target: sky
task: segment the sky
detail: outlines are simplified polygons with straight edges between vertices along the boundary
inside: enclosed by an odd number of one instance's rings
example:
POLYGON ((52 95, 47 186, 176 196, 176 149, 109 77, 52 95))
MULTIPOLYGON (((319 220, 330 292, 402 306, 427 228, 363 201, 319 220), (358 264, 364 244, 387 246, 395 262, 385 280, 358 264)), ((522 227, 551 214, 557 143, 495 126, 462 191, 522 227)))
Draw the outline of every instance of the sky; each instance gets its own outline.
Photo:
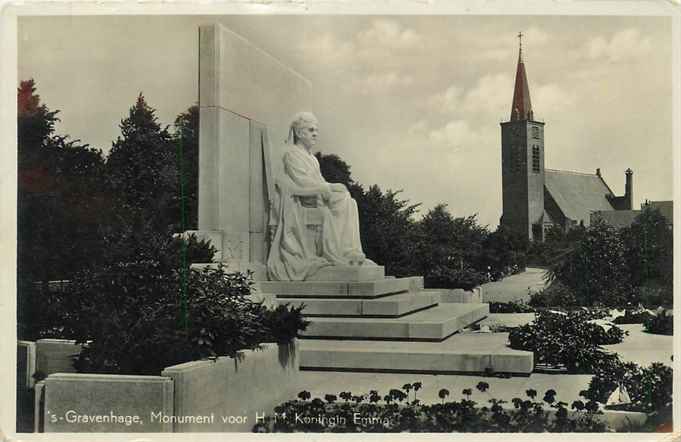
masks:
POLYGON ((597 167, 616 195, 624 193, 624 170, 634 170, 634 203, 637 208, 644 200, 672 200, 671 20, 664 17, 534 16, 298 16, 241 15, 237 16, 115 16, 19 17, 18 80, 35 79, 38 93, 51 110, 60 109, 58 131, 107 152, 120 132, 119 125, 141 91, 163 124, 172 124, 176 116, 198 101, 198 25, 218 22, 235 31, 311 80, 316 104, 312 110, 320 120, 319 150, 338 155, 350 165, 353 178, 366 186, 377 183, 382 189, 402 190, 401 197, 422 205, 420 214, 443 202, 454 216, 477 215, 480 223, 495 229, 502 213, 500 122, 509 120, 518 51, 518 31, 523 31, 523 53, 535 118, 545 122, 545 164, 547 168, 594 173, 597 167))

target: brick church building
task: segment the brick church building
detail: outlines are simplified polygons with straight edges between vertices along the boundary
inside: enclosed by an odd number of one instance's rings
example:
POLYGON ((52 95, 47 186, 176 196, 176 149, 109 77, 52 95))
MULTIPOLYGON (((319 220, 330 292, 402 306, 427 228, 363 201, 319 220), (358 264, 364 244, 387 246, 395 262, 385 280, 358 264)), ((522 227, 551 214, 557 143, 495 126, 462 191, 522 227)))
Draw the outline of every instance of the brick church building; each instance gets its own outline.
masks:
POLYGON ((545 168, 545 150, 544 137, 545 123, 535 120, 530 98, 530 92, 520 44, 510 121, 501 122, 503 211, 500 223, 505 229, 523 234, 530 240, 542 241, 545 233, 551 226, 557 226, 564 231, 580 225, 589 226, 592 212, 631 210, 633 197, 633 172, 628 168, 625 173, 625 196, 616 196, 602 177, 599 169, 593 174, 545 168))

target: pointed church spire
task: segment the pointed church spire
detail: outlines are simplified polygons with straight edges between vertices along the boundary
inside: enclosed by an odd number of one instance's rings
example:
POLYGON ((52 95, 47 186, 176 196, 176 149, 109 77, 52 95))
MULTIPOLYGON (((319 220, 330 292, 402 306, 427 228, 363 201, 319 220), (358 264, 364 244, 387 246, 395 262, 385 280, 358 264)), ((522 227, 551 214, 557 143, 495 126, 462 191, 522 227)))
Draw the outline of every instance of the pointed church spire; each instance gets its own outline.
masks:
POLYGON ((529 120, 533 120, 533 113, 531 104, 529 88, 524 63, 522 57, 522 32, 518 33, 519 43, 519 54, 515 82, 515 86, 510 121, 529 120))

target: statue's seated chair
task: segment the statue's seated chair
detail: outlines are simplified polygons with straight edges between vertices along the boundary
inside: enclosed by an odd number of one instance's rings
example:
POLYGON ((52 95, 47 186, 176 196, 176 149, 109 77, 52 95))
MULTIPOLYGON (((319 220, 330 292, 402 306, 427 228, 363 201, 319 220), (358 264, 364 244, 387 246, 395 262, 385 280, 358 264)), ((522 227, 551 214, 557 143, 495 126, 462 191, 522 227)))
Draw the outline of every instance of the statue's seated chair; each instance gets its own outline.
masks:
POLYGON ((275 192, 270 202, 268 218, 268 240, 267 249, 268 253, 273 240, 279 221, 278 217, 279 211, 279 204, 281 203, 282 193, 286 192, 298 200, 301 206, 301 215, 303 218, 303 222, 307 228, 304 238, 309 248, 314 251, 316 256, 322 256, 322 243, 323 205, 320 194, 312 194, 308 191, 302 191, 287 177, 283 175, 274 179, 275 192))

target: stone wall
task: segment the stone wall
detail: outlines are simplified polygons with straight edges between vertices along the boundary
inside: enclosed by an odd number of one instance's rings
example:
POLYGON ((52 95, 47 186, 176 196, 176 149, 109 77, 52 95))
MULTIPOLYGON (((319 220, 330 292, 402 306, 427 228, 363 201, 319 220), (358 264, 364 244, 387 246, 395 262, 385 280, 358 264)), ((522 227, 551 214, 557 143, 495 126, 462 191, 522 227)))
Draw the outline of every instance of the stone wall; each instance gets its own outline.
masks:
POLYGON ((166 421, 166 417, 173 417, 173 382, 170 378, 158 376, 139 376, 96 374, 57 373, 49 376, 43 383, 44 404, 43 427, 46 432, 172 432, 172 423, 166 421))
POLYGON ((174 432, 250 432, 258 417, 271 414, 275 406, 284 401, 295 397, 298 390, 298 345, 296 341, 289 345, 263 344, 262 349, 253 351, 242 351, 239 358, 220 357, 213 361, 195 361, 166 368, 162 374, 173 379, 175 387, 174 409, 177 416, 214 416, 210 422, 195 422, 175 423, 174 432))
MULTIPOLYGON (((272 413, 274 406, 295 396, 299 388, 298 345, 295 341, 289 345, 263 344, 261 349, 240 351, 237 358, 221 357, 214 360, 194 361, 166 368, 160 376, 142 376, 66 373, 52 373, 43 381, 36 384, 35 429, 41 432, 249 432, 255 424, 257 417, 272 413)), ((47 366, 57 367, 48 357, 47 366)))
POLYGON ((36 343, 36 371, 40 372, 47 376, 54 373, 72 373, 76 371, 73 366, 72 357, 80 353, 81 346, 74 343, 76 341, 59 339, 39 339, 36 343))

